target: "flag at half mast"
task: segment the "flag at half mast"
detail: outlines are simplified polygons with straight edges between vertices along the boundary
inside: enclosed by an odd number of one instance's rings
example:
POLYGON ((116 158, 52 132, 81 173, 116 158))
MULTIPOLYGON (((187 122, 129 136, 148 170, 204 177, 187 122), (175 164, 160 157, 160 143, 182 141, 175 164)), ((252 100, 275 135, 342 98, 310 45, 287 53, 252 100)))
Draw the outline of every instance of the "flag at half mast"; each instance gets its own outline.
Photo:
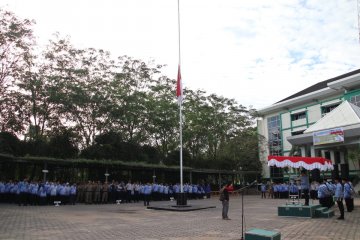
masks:
POLYGON ((178 99, 178 104, 180 105, 182 101, 183 97, 182 83, 181 76, 180 65, 178 65, 178 69, 177 84, 176 95, 178 99))

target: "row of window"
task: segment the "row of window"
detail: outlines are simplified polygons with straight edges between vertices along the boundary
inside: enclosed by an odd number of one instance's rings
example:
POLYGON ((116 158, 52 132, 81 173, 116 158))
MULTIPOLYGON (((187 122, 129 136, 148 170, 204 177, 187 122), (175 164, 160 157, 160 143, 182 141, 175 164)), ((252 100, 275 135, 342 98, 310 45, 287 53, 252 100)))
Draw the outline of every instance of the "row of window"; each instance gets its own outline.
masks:
MULTIPOLYGON (((282 143, 280 128, 281 123, 280 120, 280 116, 274 116, 267 119, 268 131, 268 135, 269 137, 268 142, 270 155, 282 155, 281 143, 282 143)), ((326 106, 322 106, 321 109, 322 117, 336 108, 339 104, 340 103, 337 103, 332 105, 326 106)), ((295 120, 305 119, 307 115, 307 111, 302 111, 304 112, 300 112, 292 114, 291 115, 291 121, 297 121, 295 120)), ((355 95, 357 96, 352 96, 348 101, 360 107, 360 95, 355 95)), ((300 130, 302 131, 294 132, 292 134, 293 136, 302 134, 304 130, 300 130)))
MULTIPOLYGON (((322 117, 336 108, 339 104, 332 104, 334 105, 326 106, 322 106, 321 109, 322 117)), ((294 113, 296 114, 291 114, 291 121, 297 121, 295 120, 305 119, 307 114, 305 110, 304 112, 294 113)), ((360 103, 360 95, 359 97, 359 105, 360 103)))

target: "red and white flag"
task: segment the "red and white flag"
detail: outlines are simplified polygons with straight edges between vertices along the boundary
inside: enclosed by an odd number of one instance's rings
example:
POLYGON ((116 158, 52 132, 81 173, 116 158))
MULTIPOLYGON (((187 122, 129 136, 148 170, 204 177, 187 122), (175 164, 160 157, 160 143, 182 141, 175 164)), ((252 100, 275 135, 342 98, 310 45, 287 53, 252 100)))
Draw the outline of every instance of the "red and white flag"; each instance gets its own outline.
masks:
POLYGON ((177 84, 176 95, 178 99, 178 103, 181 104, 183 97, 182 85, 181 76, 180 65, 178 65, 178 69, 177 84))

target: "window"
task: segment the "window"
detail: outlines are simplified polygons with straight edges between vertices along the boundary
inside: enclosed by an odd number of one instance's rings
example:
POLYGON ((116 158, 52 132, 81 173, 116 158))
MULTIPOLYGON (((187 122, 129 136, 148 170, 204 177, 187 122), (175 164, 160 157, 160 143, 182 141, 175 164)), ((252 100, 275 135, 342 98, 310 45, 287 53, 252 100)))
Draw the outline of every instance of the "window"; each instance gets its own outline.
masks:
POLYGON ((281 156, 282 154, 281 141, 280 122, 280 116, 274 116, 267 119, 268 129, 268 135, 269 137, 268 142, 270 155, 274 155, 281 156))
MULTIPOLYGON (((268 139, 269 151, 270 155, 281 156, 282 156, 282 143, 280 127, 280 116, 274 116, 267 119, 269 141, 268 139)), ((281 180, 283 176, 282 169, 275 166, 271 167, 270 168, 270 177, 273 178, 281 178, 281 180)))
POLYGON ((306 117, 306 112, 304 111, 305 112, 294 113, 296 114, 291 114, 291 121, 295 121, 301 119, 305 119, 306 117))
POLYGON ((303 134, 304 130, 299 131, 293 132, 292 131, 291 135, 294 136, 303 134))
POLYGON ((325 106, 321 107, 322 117, 333 110, 334 109, 340 104, 333 104, 335 105, 325 106))
POLYGON ((350 99, 350 102, 354 104, 355 105, 359 106, 360 108, 360 95, 354 95, 356 96, 352 96, 350 99))

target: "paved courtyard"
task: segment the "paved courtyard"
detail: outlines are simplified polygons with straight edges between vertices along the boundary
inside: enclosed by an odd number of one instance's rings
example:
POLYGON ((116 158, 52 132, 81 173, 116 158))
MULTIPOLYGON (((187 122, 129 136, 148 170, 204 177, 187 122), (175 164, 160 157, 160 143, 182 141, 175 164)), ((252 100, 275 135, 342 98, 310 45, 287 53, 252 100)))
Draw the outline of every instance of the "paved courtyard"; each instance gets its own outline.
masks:
MULTIPOLYGON (((189 212, 177 212, 161 211, 145 209, 142 203, 98 205, 82 205, 56 207, 52 206, 21 206, 5 204, 0 204, 0 239, 4 240, 17 239, 54 239, 94 239, 98 240, 105 239, 124 239, 129 240, 133 239, 154 240, 158 239, 177 240, 206 240, 241 239, 241 197, 231 197, 229 217, 233 220, 227 221, 221 219, 221 202, 215 198, 204 200, 189 201, 189 203, 216 205, 216 208, 189 212)), ((338 240, 347 239, 360 239, 360 199, 355 199, 355 210, 351 213, 345 212, 345 221, 335 220, 339 213, 335 206, 335 217, 328 219, 319 219, 284 217, 277 217, 277 206, 286 200, 274 199, 262 199, 258 196, 245 196, 244 200, 245 206, 245 229, 257 228, 280 231, 283 239, 312 239, 317 240, 334 239, 338 240)))

